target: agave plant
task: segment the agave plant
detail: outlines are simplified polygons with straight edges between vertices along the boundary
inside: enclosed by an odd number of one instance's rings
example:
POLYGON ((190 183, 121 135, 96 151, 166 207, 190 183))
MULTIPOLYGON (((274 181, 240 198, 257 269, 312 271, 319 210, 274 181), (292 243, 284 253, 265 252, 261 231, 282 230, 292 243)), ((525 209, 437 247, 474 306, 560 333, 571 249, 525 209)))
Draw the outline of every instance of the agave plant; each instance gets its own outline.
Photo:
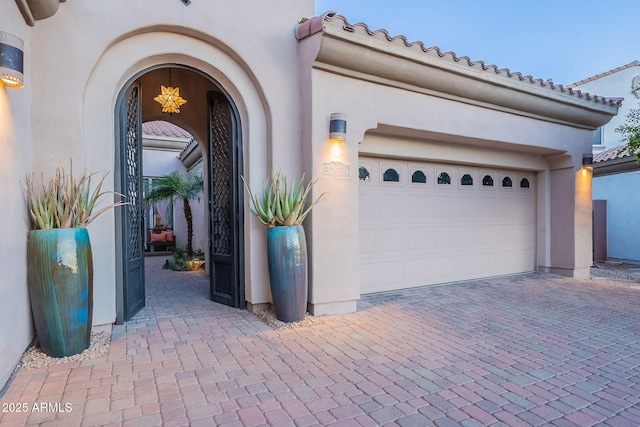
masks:
POLYGON ((77 180, 73 175, 73 166, 71 161, 68 175, 62 166, 57 168, 53 178, 47 183, 41 174, 40 185, 35 184, 33 174, 26 175, 24 188, 33 229, 76 228, 85 228, 100 215, 108 210, 129 203, 125 202, 118 202, 102 208, 94 212, 101 197, 107 194, 113 194, 123 197, 120 193, 109 191, 102 191, 102 185, 108 173, 104 173, 93 190, 91 190, 91 181, 96 173, 87 173, 86 168, 77 180))
POLYGON ((311 181, 305 187, 304 182, 304 174, 297 184, 293 178, 289 184, 287 179, 282 173, 278 172, 268 179, 265 183, 262 190, 262 197, 260 198, 252 192, 243 177, 244 186, 250 197, 252 206, 252 212, 262 224, 268 227, 282 226, 301 225, 304 220, 314 206, 324 198, 325 194, 324 192, 314 201, 308 206, 306 206, 306 200, 310 191, 317 180, 311 181))

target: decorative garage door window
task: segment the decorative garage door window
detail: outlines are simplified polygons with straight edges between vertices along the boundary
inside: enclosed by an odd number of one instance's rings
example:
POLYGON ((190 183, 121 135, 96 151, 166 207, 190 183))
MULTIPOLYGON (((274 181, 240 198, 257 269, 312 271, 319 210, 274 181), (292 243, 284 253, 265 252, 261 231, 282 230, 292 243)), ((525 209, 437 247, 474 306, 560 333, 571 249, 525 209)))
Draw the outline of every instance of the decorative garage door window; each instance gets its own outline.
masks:
POLYGON ((482 185, 486 187, 493 187, 494 183, 493 178, 489 175, 485 175, 482 182, 482 185))
POLYGON ((359 166, 359 180, 364 181, 370 181, 370 174, 368 170, 363 166, 359 166))
POLYGON ((384 172, 383 177, 383 181, 388 182, 399 182, 399 176, 398 172, 394 169, 393 168, 389 168, 384 172))
POLYGON ((450 185, 451 183, 451 178, 449 174, 445 172, 441 172, 438 176, 438 178, 437 180, 439 185, 450 185))
POLYGON ((526 178, 522 178, 522 179, 520 182, 520 188, 525 189, 529 189, 530 187, 530 183, 528 179, 526 178))
POLYGON ((425 173, 419 170, 415 171, 412 175, 412 183, 419 183, 426 184, 427 180, 425 173))
POLYGON ((461 179, 461 185, 464 186, 473 186, 473 179, 471 175, 469 174, 464 174, 461 179))
POLYGON ((508 177, 504 177, 502 181, 502 187, 507 188, 511 188, 512 186, 512 182, 511 178, 507 176, 508 177))

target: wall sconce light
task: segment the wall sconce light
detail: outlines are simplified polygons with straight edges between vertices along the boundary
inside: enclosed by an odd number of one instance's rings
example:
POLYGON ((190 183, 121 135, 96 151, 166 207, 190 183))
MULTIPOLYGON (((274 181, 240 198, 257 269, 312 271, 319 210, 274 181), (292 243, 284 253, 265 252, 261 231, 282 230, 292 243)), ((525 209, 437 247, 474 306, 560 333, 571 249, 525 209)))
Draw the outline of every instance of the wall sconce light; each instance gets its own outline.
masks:
POLYGON ((582 159, 582 165, 583 169, 591 171, 593 170, 593 154, 591 153, 584 153, 582 159))
POLYGON ((342 113, 332 113, 330 116, 330 135, 329 137, 332 142, 346 142, 346 114, 342 113))
POLYGON ((4 86, 12 88, 23 88, 23 76, 24 56, 23 52, 24 46, 23 40, 12 34, 0 31, 0 80, 4 86))

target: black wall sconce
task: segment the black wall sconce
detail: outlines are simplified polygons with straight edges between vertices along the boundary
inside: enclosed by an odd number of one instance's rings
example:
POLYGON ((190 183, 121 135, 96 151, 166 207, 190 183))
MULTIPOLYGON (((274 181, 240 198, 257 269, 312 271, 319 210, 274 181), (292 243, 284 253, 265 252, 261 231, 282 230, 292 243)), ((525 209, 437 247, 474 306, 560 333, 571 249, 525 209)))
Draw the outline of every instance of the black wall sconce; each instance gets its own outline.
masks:
POLYGON ((591 153, 585 153, 583 154, 582 163, 582 167, 587 170, 593 170, 593 154, 591 153))
POLYGON ((24 56, 23 50, 24 46, 23 40, 12 34, 0 31, 0 80, 4 86, 12 88, 23 88, 23 78, 24 56))
POLYGON ((333 142, 346 142, 346 114, 342 113, 332 113, 330 116, 330 134, 329 139, 333 142))

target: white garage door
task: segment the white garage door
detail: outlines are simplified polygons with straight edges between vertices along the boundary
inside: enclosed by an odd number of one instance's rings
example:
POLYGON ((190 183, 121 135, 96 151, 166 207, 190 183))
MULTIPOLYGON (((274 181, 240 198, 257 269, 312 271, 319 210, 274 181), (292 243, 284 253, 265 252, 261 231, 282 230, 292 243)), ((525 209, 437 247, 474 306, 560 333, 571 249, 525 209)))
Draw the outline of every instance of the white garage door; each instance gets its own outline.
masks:
POLYGON ((530 172, 455 165, 388 160, 360 157, 360 229, 361 293, 367 293, 531 271, 535 269, 536 243, 536 215, 535 174, 530 172))

